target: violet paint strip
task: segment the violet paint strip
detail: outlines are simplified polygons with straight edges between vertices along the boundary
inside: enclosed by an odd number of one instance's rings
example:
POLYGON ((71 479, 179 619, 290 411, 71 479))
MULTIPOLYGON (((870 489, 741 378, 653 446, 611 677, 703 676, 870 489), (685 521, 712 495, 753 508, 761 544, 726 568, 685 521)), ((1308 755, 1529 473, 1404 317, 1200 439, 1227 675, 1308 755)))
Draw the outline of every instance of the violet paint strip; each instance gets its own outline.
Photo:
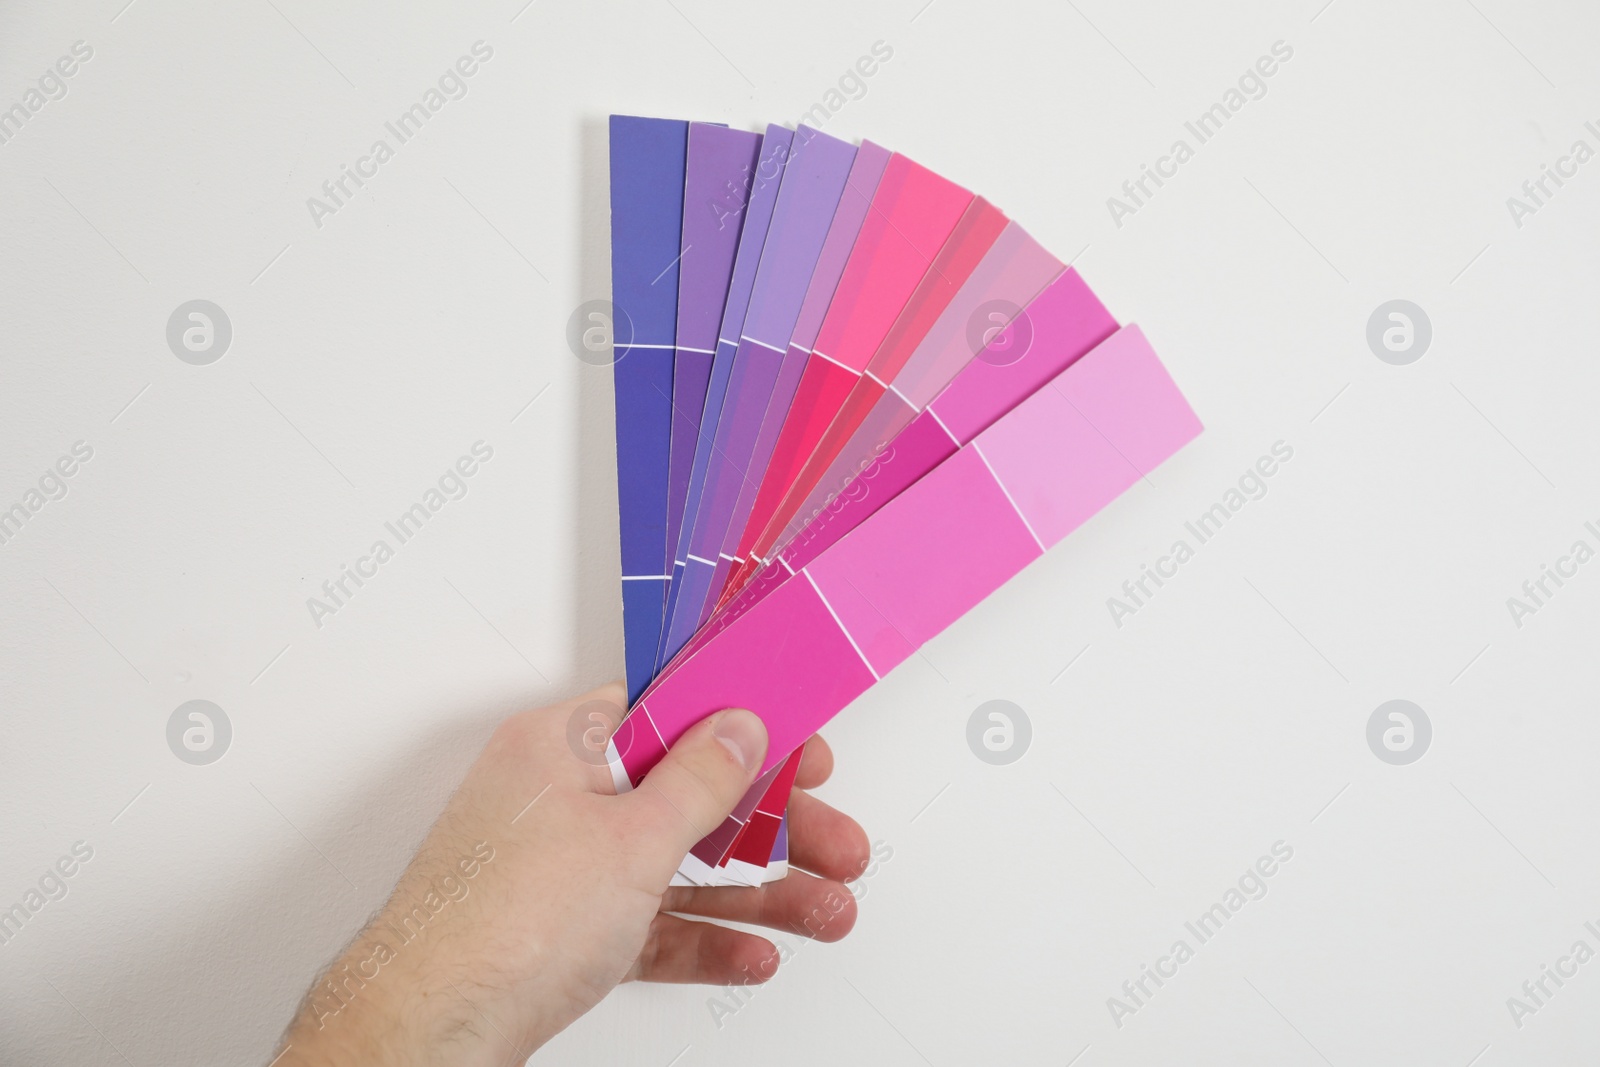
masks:
MULTIPOLYGON (((753 181, 761 135, 705 123, 693 123, 689 126, 679 276, 666 513, 665 550, 669 561, 677 545, 716 344, 738 248, 749 184, 753 181)), ((663 593, 670 596, 670 579, 663 593)))

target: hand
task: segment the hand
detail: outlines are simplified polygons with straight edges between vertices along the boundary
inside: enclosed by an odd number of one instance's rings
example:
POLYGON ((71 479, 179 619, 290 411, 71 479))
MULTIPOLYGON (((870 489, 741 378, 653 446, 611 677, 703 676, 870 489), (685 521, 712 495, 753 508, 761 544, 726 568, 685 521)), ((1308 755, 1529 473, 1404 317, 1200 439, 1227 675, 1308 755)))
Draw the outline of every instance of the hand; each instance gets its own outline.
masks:
MULTIPOLYGON (((310 991, 292 1023, 275 1067, 383 1064, 496 1064, 522 1060, 626 980, 747 985, 775 974, 778 953, 767 939, 682 915, 759 925, 825 941, 842 939, 856 921, 855 899, 844 884, 868 866, 868 841, 856 822, 797 788, 789 807, 790 875, 761 888, 668 887, 688 848, 721 822, 752 783, 766 750, 766 729, 749 711, 720 711, 690 729, 632 793, 614 796, 608 768, 578 758, 567 744, 568 721, 580 704, 600 699, 622 707, 625 691, 613 684, 560 705, 514 715, 499 726, 397 884, 388 903, 310 991)), ((805 747, 796 785, 815 788, 832 772, 832 753, 819 738, 805 747)))

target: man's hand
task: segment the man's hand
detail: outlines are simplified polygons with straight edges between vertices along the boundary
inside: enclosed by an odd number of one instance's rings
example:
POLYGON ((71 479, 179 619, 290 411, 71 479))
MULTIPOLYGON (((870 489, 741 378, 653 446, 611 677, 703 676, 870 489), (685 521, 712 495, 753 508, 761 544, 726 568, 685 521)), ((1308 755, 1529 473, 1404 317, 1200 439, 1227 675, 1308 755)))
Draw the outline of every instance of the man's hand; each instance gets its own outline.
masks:
MULTIPOLYGON (((606 765, 577 756, 567 743, 569 721, 579 706, 599 699, 623 707, 624 690, 613 684, 562 705, 517 714, 499 726, 414 858, 385 907, 310 991, 292 1023, 275 1067, 384 1064, 501 1064, 526 1057, 625 980, 737 984, 763 981, 775 972, 778 952, 767 939, 682 915, 761 925, 831 942, 846 935, 855 921, 855 900, 843 883, 860 874, 869 861, 867 839, 857 823, 802 791, 794 792, 788 812, 792 874, 761 889, 668 887, 688 848, 720 823, 752 783, 766 749, 766 731, 754 714, 722 711, 691 728, 635 791, 616 797, 606 765)), ((816 738, 806 748, 796 784, 814 788, 831 773, 832 753, 816 738)))

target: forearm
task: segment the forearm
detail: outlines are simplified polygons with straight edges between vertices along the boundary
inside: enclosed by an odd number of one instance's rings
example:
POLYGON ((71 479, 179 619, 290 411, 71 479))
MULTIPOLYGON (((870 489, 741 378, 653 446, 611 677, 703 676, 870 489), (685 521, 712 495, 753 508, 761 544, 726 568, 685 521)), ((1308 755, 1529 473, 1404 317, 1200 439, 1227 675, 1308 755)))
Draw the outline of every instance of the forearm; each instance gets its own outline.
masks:
POLYGON ((421 937, 410 943, 402 940, 408 926, 390 903, 313 985, 291 1024, 275 1067, 348 1067, 352 1064, 405 1066, 431 1064, 473 1065, 504 1062, 511 1049, 468 1001, 462 975, 451 976, 421 937))
MULTIPOLYGON (((513 887, 500 870, 505 862, 478 819, 447 813, 436 825, 381 910, 310 989, 286 1037, 287 1055, 274 1067, 351 1065, 502 1064, 516 1051, 525 1059, 539 1043, 528 1030, 537 1015, 509 1004, 517 978, 504 965, 507 954, 497 941, 505 926, 494 917, 516 910, 513 887)), ((545 931, 536 927, 535 943, 546 940, 545 931)))

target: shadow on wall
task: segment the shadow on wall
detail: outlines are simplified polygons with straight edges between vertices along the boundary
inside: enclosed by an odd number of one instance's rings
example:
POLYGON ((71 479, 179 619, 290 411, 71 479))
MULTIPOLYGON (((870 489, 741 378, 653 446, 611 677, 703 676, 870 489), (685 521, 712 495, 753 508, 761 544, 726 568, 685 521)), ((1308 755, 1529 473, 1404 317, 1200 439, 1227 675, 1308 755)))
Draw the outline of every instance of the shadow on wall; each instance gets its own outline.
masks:
MULTIPOLYGON (((580 466, 576 506, 572 510, 577 558, 576 593, 576 671, 582 691, 623 676, 623 664, 618 507, 615 473, 615 420, 612 369, 608 366, 593 366, 579 360, 560 340, 560 355, 577 366, 578 404, 576 457, 580 466)), ((578 243, 580 250, 578 301, 610 298, 608 120, 603 117, 585 118, 580 129, 578 243)))

